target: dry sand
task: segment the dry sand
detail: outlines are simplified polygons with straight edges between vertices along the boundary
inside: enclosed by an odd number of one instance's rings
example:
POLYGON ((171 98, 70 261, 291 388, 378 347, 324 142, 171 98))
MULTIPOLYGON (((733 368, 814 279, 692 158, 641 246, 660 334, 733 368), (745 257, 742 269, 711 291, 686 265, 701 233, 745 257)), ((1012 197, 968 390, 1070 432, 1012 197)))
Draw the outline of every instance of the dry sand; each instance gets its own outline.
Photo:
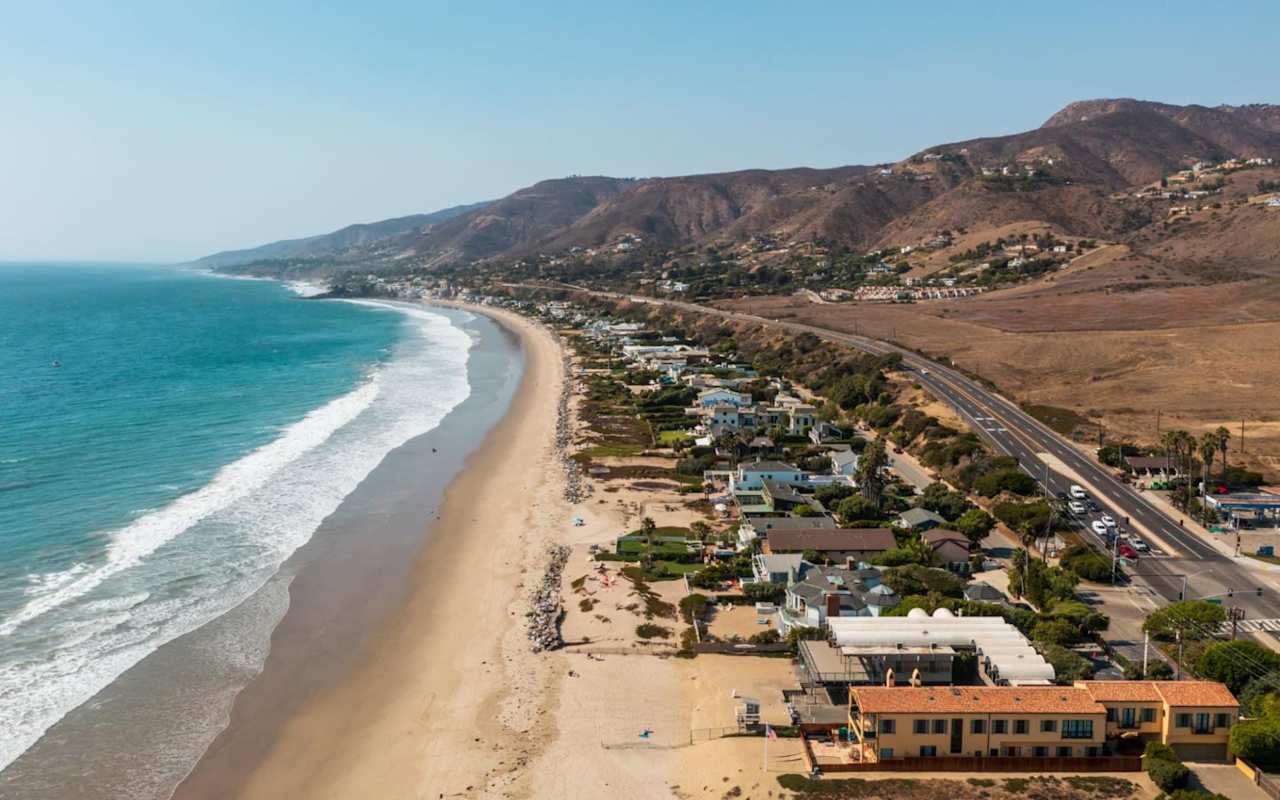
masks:
POLYGON ((556 734, 545 709, 555 702, 553 677, 561 668, 563 657, 531 654, 524 633, 528 593, 545 568, 547 547, 569 529, 574 510, 563 498, 564 475, 554 452, 554 430, 563 369, 559 349, 549 333, 512 314, 494 313, 522 336, 527 352, 527 370, 508 415, 499 423, 448 490, 440 518, 418 562, 410 596, 380 632, 360 666, 333 687, 303 705, 250 770, 237 796, 249 798, 406 798, 452 796, 497 796, 526 787, 530 774, 523 766, 556 734))
MULTIPOLYGON (((776 790, 775 775, 801 769, 795 741, 771 742, 768 772, 764 771, 764 740, 716 738, 734 727, 735 694, 761 698, 766 722, 787 724, 780 689, 796 683, 789 660, 706 655, 690 660, 672 657, 682 621, 655 619, 674 633, 667 642, 640 643, 634 629, 644 619, 629 582, 609 563, 610 580, 602 581, 587 553, 590 544, 606 544, 650 514, 661 524, 687 525, 702 515, 684 505, 687 496, 638 488, 624 480, 592 481, 594 493, 576 507, 563 498, 564 478, 553 443, 562 372, 561 350, 548 332, 514 315, 486 310, 520 333, 528 356, 526 375, 509 411, 450 486, 440 516, 414 569, 411 593, 378 633, 352 672, 309 700, 283 724, 266 751, 228 769, 243 771, 218 791, 186 791, 185 797, 298 798, 629 798, 720 797, 733 786, 776 790), (562 630, 571 646, 561 652, 531 654, 524 620, 530 589, 542 578, 549 544, 573 545, 561 588, 569 612, 562 630), (586 597, 594 602, 590 612, 578 607, 586 597), (571 583, 585 575, 589 577, 576 592, 571 583)), ((674 604, 684 593, 680 580, 651 584, 663 599, 674 604)))

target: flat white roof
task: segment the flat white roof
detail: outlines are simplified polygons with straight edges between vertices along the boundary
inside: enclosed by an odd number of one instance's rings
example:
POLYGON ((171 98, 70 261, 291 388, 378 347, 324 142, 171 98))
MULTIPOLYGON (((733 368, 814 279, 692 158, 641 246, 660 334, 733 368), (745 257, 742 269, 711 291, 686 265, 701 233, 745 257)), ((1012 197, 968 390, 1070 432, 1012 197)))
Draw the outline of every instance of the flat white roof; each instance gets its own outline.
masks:
POLYGON ((1054 670, 1015 627, 1000 617, 968 617, 930 616, 926 617, 830 617, 828 622, 837 646, 841 648, 866 648, 927 647, 931 645, 954 647, 974 646, 992 678, 1014 685, 1030 685, 1054 680, 1054 670))

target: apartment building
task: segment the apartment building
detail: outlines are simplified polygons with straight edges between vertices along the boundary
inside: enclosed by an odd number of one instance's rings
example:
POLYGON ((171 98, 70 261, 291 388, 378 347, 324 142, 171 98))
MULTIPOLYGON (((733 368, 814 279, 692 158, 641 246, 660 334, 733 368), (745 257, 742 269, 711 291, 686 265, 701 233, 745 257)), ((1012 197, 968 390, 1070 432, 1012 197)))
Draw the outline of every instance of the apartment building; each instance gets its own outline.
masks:
POLYGON ((851 687, 849 733, 854 738, 855 761, 882 761, 905 757, 965 756, 970 757, 1077 757, 1102 755, 1105 738, 1106 710, 1087 690, 1075 687, 1043 686, 1004 687, 968 686, 960 687, 851 687))
POLYGON ((1092 758, 1120 752, 1140 752, 1146 741, 1157 740, 1173 746, 1185 759, 1226 760, 1229 731, 1238 714, 1238 703, 1223 684, 1195 681, 1080 681, 1070 686, 851 687, 849 693, 849 732, 856 762, 878 762, 901 758, 956 756, 976 758, 1092 758))
POLYGON ((1219 760, 1227 758, 1230 729, 1238 715, 1238 702, 1222 683, 1202 681, 1081 681, 1075 685, 1084 688, 1106 708, 1106 724, 1107 738, 1114 741, 1136 740, 1142 743, 1153 740, 1169 744, 1184 758, 1191 760, 1219 760))

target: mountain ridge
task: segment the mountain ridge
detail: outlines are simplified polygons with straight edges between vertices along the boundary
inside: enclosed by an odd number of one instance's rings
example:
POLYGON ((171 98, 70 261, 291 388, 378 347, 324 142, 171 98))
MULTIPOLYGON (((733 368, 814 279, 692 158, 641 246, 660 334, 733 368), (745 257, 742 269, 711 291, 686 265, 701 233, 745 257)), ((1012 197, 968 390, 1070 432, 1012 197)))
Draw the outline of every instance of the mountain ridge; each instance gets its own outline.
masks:
POLYGON ((580 175, 542 181, 501 198, 426 224, 403 225, 381 236, 339 246, 303 240, 308 254, 424 268, 596 248, 629 235, 659 248, 708 247, 742 243, 762 234, 794 241, 820 241, 848 248, 862 248, 925 237, 935 230, 1029 219, 1048 221, 1065 233, 1103 237, 1119 235, 1153 221, 1108 201, 1110 194, 1157 181, 1199 161, 1220 161, 1234 157, 1280 157, 1280 106, 1265 104, 1230 106, 1176 105, 1122 97, 1070 102, 1032 131, 941 144, 887 165, 740 171, 638 179, 580 175))

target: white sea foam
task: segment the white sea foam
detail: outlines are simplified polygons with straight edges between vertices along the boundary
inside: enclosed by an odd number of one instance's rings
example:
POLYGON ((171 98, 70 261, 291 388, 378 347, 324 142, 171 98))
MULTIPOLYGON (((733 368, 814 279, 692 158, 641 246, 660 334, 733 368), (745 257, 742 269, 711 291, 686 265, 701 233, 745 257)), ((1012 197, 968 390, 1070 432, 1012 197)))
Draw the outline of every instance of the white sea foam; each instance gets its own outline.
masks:
POLYGON ((0 624, 0 758, 0 770, 28 748, 53 724, 159 646, 227 612, 261 587, 392 449, 433 428, 470 393, 465 371, 472 338, 442 315, 420 308, 373 301, 360 302, 406 315, 411 334, 398 346, 392 359, 355 390, 310 413, 270 443, 223 468, 208 485, 111 533, 104 558, 95 564, 79 564, 64 572, 32 577, 25 604, 0 624))
POLYGON ((326 284, 310 281, 296 280, 285 282, 285 286, 295 294, 301 297, 314 297, 325 293, 330 290, 326 284))

